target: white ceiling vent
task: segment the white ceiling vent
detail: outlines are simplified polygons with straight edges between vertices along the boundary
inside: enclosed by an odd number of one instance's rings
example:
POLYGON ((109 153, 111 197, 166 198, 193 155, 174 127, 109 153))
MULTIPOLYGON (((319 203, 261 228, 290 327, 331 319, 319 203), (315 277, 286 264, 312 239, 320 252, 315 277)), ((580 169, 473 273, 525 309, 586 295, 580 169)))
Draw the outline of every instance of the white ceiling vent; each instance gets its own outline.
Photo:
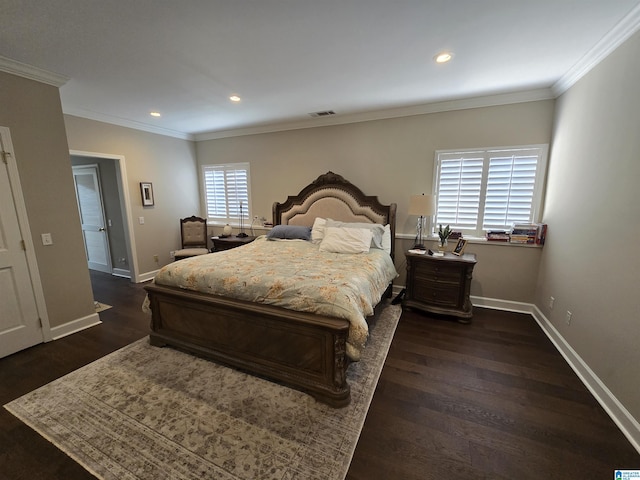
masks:
POLYGON ((329 110, 325 111, 323 111, 311 113, 309 115, 313 117, 322 117, 334 115, 336 114, 335 111, 329 110))

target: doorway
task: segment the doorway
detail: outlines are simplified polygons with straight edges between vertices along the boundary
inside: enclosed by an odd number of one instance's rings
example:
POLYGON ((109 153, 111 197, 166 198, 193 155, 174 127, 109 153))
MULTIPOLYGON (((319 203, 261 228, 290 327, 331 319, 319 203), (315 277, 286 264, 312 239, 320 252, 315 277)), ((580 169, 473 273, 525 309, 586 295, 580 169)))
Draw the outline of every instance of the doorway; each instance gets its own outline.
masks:
MULTIPOLYGON (((137 259, 135 251, 135 241, 133 235, 133 226, 130 213, 130 197, 127 187, 128 183, 126 172, 125 158, 120 155, 71 150, 70 156, 73 169, 97 166, 103 206, 105 235, 108 239, 108 254, 111 267, 109 273, 118 276, 130 278, 132 282, 138 282, 137 269, 137 259)), ((89 269, 103 271, 90 265, 89 269)), ((81 213, 81 220, 84 226, 84 221, 81 213)), ((88 177, 84 177, 88 184, 88 177)))

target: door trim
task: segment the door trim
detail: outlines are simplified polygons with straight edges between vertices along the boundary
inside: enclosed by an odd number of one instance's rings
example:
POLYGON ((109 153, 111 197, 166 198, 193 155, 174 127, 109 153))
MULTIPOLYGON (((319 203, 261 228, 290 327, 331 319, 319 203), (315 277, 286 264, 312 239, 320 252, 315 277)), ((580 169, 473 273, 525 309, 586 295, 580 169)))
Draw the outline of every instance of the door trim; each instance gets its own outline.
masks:
POLYGON ((25 246, 26 260, 36 304, 36 307, 42 327, 43 342, 48 342, 53 340, 51 330, 44 294, 32 237, 24 198, 20 180, 9 128, 0 126, 0 133, 6 151, 10 153, 7 163, 8 174, 11 185, 19 226, 25 246))
POLYGON ((75 150, 69 150, 70 155, 114 160, 116 167, 116 176, 119 194, 120 195, 121 213, 124 220, 123 223, 127 253, 129 257, 129 269, 131 282, 138 283, 144 281, 139 279, 138 268, 138 263, 135 242, 133 221, 131 215, 131 203, 127 177, 125 157, 121 155, 75 150))

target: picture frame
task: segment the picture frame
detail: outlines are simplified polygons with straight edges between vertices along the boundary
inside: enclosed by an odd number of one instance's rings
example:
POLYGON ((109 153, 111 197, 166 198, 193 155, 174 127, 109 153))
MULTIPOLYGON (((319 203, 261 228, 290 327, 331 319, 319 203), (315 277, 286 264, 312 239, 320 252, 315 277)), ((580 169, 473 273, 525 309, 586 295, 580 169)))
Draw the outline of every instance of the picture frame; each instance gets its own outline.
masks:
POLYGON ((460 238, 459 238, 455 247, 452 252, 454 255, 461 256, 463 253, 467 243, 467 240, 460 238))
POLYGON ((154 206, 154 199, 152 183, 150 182, 140 182, 140 186, 142 202, 142 206, 154 206))

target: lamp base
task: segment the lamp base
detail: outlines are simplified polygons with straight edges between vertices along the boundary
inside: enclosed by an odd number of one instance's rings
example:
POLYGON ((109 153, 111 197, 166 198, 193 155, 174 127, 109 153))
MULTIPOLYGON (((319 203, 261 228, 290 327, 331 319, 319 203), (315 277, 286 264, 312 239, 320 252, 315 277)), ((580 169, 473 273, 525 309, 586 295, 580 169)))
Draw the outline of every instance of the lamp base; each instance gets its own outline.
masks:
POLYGON ((249 235, 243 232, 236 234, 236 237, 240 238, 244 238, 248 236, 249 235))
POLYGON ((415 244, 413 247, 414 250, 426 250, 426 248, 424 244, 415 244))

